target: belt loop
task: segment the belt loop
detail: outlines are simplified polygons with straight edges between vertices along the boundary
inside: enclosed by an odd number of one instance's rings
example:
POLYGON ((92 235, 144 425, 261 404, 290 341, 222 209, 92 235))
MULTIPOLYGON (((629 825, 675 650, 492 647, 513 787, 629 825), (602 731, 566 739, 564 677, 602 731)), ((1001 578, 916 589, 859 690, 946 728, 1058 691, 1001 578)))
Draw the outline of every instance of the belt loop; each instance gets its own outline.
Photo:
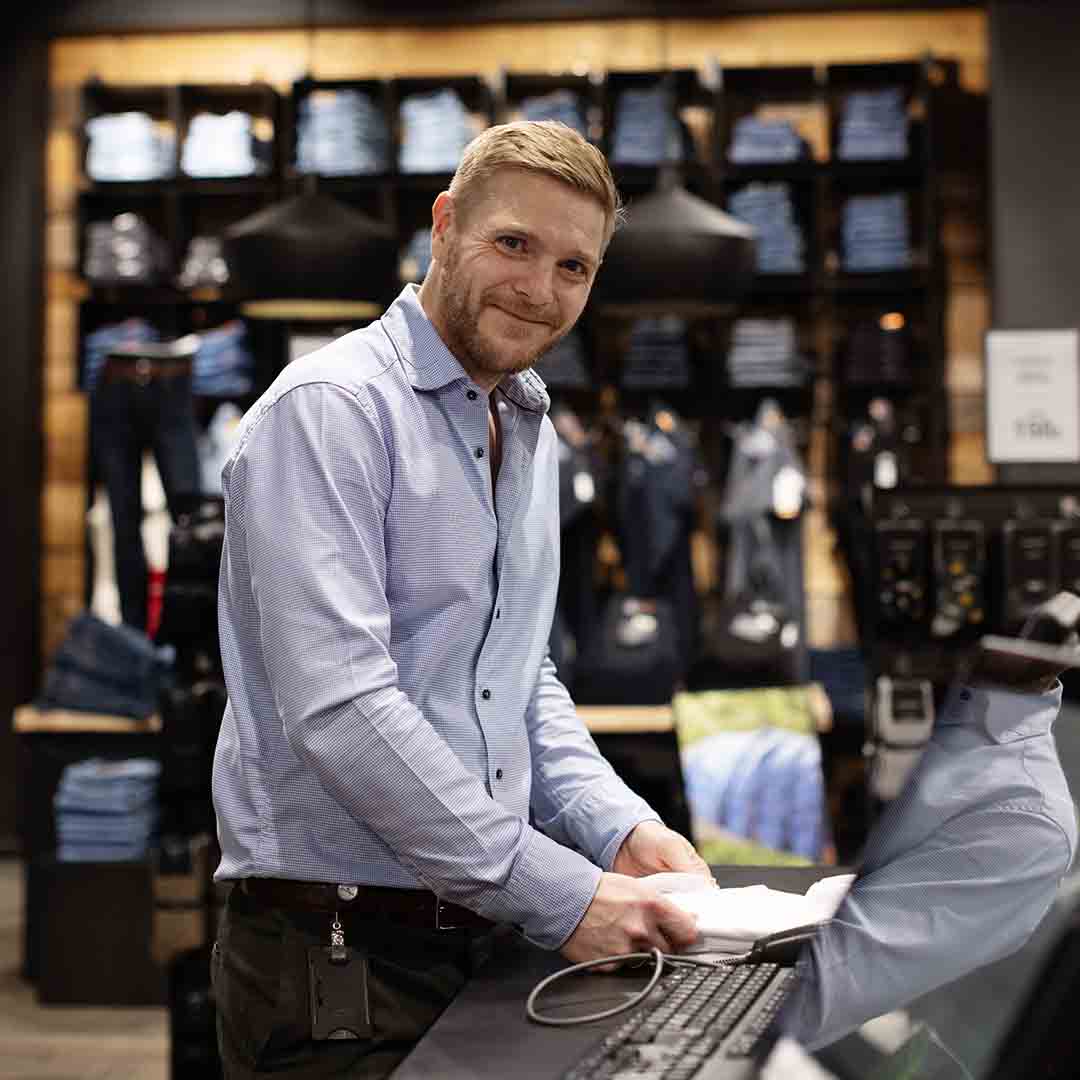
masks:
POLYGON ((435 912, 435 929, 438 931, 449 931, 462 929, 464 927, 453 925, 444 925, 442 922, 442 915, 445 904, 440 898, 436 897, 435 912))

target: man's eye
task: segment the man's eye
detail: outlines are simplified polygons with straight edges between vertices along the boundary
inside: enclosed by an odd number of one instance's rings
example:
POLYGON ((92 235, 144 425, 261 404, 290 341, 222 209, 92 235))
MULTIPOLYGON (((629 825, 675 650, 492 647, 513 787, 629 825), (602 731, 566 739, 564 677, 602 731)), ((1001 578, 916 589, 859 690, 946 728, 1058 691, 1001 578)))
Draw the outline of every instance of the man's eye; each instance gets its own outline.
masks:
POLYGON ((507 248, 514 251, 521 250, 524 244, 521 238, 512 236, 503 236, 498 239, 498 243, 507 248))
POLYGON ((582 276, 587 274, 587 268, 584 263, 577 260, 567 260, 563 265, 565 269, 575 276, 582 276))

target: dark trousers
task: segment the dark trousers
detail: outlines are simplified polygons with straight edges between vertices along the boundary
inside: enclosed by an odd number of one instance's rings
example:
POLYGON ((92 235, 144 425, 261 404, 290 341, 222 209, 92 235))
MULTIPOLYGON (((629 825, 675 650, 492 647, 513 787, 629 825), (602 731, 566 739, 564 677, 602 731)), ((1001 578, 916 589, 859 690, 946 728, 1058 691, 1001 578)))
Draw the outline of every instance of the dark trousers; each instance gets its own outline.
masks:
POLYGON ((314 1041, 311 1037, 307 960, 308 947, 329 945, 331 914, 288 911, 262 905, 238 887, 232 887, 212 954, 211 975, 218 1013, 218 1041, 225 1078, 232 1080, 277 1073, 307 1078, 383 1078, 391 1073, 449 1004, 490 951, 494 935, 470 930, 422 930, 346 912, 340 914, 347 946, 368 952, 368 992, 373 1034, 372 1039, 314 1041))
POLYGON ((196 424, 189 376, 154 377, 144 384, 128 380, 110 381, 102 375, 91 398, 91 434, 95 468, 107 490, 113 520, 115 569, 123 622, 144 630, 147 624, 147 568, 142 536, 143 508, 141 494, 143 451, 152 449, 171 513, 175 516, 175 496, 198 492, 200 485, 196 424))

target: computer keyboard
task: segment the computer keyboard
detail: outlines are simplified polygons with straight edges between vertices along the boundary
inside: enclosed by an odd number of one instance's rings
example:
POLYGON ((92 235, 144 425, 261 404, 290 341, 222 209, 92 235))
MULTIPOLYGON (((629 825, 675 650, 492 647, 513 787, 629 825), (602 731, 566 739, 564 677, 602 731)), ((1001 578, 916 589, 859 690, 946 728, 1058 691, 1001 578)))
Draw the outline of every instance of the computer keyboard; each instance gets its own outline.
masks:
POLYGON ((563 1076, 563 1080, 627 1080, 632 1077, 653 1080, 691 1080, 707 1062, 715 1061, 717 1053, 728 1058, 750 1057, 792 989, 795 971, 769 963, 722 968, 679 968, 664 977, 646 1001, 563 1076))

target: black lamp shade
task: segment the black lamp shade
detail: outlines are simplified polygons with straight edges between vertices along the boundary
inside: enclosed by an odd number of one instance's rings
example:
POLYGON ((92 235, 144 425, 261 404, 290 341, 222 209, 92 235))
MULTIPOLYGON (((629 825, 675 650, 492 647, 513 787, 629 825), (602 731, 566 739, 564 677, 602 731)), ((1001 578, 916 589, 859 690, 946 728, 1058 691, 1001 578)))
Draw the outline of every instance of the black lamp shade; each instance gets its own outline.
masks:
POLYGON ((626 224, 613 236, 593 289, 593 303, 602 310, 681 312, 692 315, 726 311, 750 289, 755 269, 755 233, 751 227, 692 194, 677 184, 644 196, 629 206, 626 224))
POLYGON ((224 233, 224 249, 233 285, 242 296, 254 299, 382 300, 392 298, 396 290, 397 257, 394 230, 319 192, 310 192, 268 207, 230 226, 224 233))

